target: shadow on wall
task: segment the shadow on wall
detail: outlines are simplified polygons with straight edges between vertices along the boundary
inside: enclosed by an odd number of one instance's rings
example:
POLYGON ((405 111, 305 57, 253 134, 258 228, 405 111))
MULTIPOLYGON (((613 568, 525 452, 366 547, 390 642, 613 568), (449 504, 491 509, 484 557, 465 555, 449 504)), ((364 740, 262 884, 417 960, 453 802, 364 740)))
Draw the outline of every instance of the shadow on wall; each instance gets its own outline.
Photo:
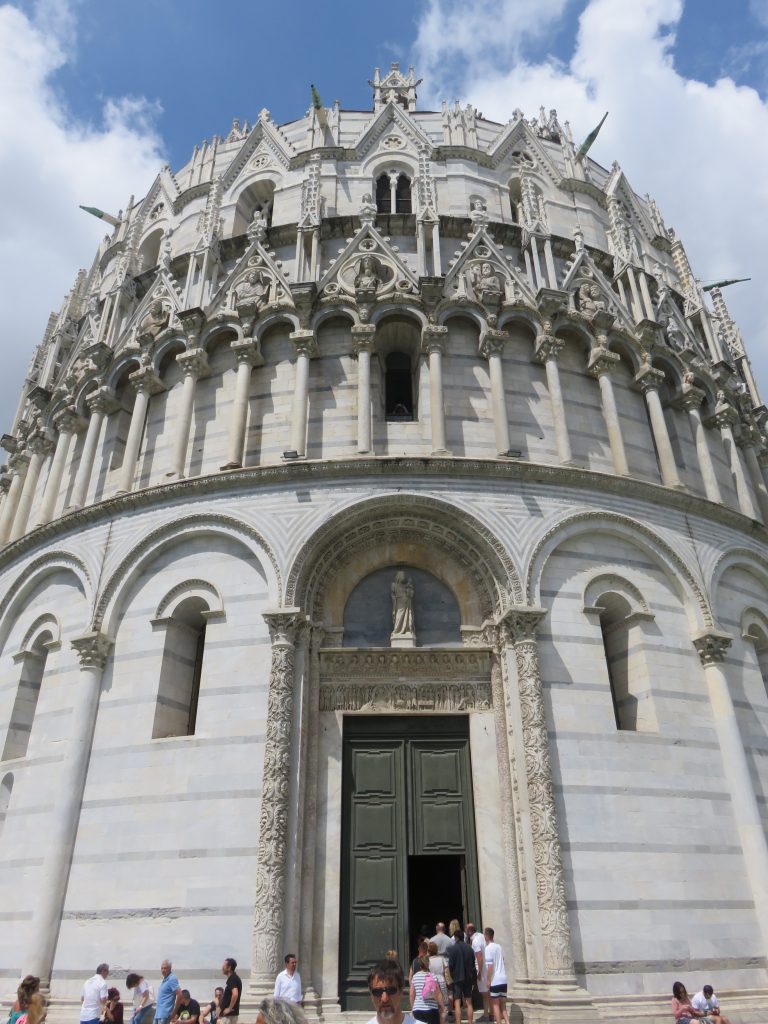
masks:
POLYGON ((403 571, 413 584, 414 594, 413 602, 416 643, 418 647, 462 646, 460 629, 461 619, 458 603, 450 589, 430 573, 407 565, 399 564, 377 570, 366 577, 352 590, 345 607, 343 624, 344 628, 343 647, 389 647, 392 628, 392 610, 391 585, 398 571, 403 571))

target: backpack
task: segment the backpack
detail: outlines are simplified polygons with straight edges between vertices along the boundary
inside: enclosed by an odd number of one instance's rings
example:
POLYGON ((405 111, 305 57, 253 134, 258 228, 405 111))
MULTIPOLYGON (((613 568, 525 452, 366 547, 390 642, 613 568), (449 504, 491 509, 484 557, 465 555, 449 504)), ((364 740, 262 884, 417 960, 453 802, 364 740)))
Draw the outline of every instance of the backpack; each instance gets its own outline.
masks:
POLYGON ((423 985, 421 994, 422 1000, 435 999, 439 988, 437 980, 434 974, 428 972, 423 985))

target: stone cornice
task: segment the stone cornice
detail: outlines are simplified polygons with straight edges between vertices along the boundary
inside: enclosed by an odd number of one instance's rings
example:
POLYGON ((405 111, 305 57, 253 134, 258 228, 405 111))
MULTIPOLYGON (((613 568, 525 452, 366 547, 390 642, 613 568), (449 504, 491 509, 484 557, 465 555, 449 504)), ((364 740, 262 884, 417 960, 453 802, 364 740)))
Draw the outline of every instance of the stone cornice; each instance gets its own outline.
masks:
POLYGON ((644 503, 650 510, 658 507, 671 509, 719 524, 755 538, 768 547, 768 531, 765 526, 728 507, 708 501, 700 495, 664 487, 650 481, 571 467, 514 460, 477 459, 454 457, 421 457, 367 456, 329 461, 313 460, 235 469, 183 480, 164 483, 132 492, 112 496, 94 504, 72 511, 8 544, 0 550, 0 571, 28 553, 66 534, 109 521, 122 514, 148 510, 165 504, 199 500, 203 496, 218 497, 232 491, 253 493, 259 485, 269 487, 285 485, 289 487, 346 479, 357 480, 369 477, 422 481, 441 479, 486 480, 490 482, 518 481, 522 483, 571 488, 582 493, 592 492, 597 500, 602 495, 614 495, 644 503))

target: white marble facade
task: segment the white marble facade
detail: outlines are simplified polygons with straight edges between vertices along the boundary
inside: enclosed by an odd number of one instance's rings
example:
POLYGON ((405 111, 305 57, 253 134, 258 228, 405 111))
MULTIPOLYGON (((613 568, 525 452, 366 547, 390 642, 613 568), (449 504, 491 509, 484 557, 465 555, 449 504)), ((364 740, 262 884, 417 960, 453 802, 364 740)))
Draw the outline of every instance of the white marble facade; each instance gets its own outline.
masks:
POLYGON ((183 169, 163 168, 146 198, 129 209, 76 284, 36 352, 5 449, 10 453, 0 484, 0 976, 5 996, 27 970, 50 982, 53 1024, 70 1014, 82 982, 100 961, 153 976, 166 955, 194 993, 207 994, 223 956, 236 955, 252 1001, 267 986, 286 948, 298 949, 312 1016, 339 1018, 341 736, 347 714, 468 715, 481 903, 514 972, 511 1000, 527 1020, 666 1019, 671 981, 711 982, 736 1019, 759 1021, 768 1010, 768 566, 765 415, 740 335, 717 288, 706 296, 653 202, 636 195, 621 170, 582 160, 556 114, 492 124, 471 109, 417 110, 415 77, 394 69, 374 78, 374 111, 319 110, 281 127, 267 113, 200 148, 183 169), (455 600, 461 625, 454 642, 389 650, 343 643, 349 595, 372 574, 397 565, 427 574, 455 600))

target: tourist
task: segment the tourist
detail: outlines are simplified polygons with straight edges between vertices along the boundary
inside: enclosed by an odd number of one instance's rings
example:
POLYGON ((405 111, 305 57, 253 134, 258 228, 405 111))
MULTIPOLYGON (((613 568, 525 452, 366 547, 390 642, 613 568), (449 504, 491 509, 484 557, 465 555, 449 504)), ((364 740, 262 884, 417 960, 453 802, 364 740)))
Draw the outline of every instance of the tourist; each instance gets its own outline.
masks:
POLYGON ((258 1007, 255 1024, 307 1024, 307 1020, 301 1005, 285 1000, 268 999, 262 1001, 258 1007))
POLYGON ((369 973, 368 986, 376 1013, 367 1024, 414 1024, 415 1018, 410 1014, 402 1011, 401 1006, 404 983, 403 971, 398 962, 393 960, 384 960, 374 965, 369 973))
POLYGON ((436 925, 436 933, 430 941, 436 943, 439 955, 445 955, 449 946, 451 943, 450 938, 446 933, 444 922, 438 922, 436 925))
POLYGON ((172 970, 172 963, 166 959, 161 964, 160 968, 162 980, 158 988, 154 1020, 154 1024, 168 1024, 176 1015, 182 992, 179 982, 172 970))
POLYGON ((449 925, 449 929, 450 943, 453 944, 457 941, 456 936, 457 932, 461 930, 460 922, 456 919, 452 919, 449 925))
POLYGON ((198 1024, 200 1013, 200 1006, 199 1002, 191 997, 189 990, 183 989, 177 1012, 176 1020, 186 1022, 186 1024, 198 1024))
POLYGON ((449 1002, 449 995, 447 987, 445 974, 446 968, 446 961, 445 957, 439 954, 437 945, 432 941, 428 942, 429 970, 434 974, 437 979, 440 990, 446 1009, 446 1015, 449 1002))
POLYGON ((483 935, 477 931, 473 923, 468 922, 466 926, 466 936, 475 955, 477 966, 477 989, 482 998, 483 1010, 483 1015, 479 1020, 484 1021, 490 1020, 491 1014, 490 998, 486 981, 485 956, 485 940, 483 935))
POLYGON ((287 1000, 294 1003, 302 1003, 303 999, 301 978, 297 970, 297 956, 293 953, 288 953, 284 959, 285 968, 277 976, 274 988, 274 998, 287 1000))
POLYGON ((30 1006, 31 998, 39 992, 40 980, 38 977, 31 975, 26 975, 17 988, 17 998, 12 1005, 7 1024, 16 1024, 19 1019, 25 1015, 30 1006))
POLYGON ((216 987, 214 993, 214 999, 201 1006, 200 1019, 208 1024, 213 1024, 217 1018, 219 1013, 221 997, 224 991, 223 987, 216 987))
POLYGON ((409 970, 409 983, 412 978, 414 973, 420 969, 420 963, 423 957, 428 957, 428 942, 426 938, 420 937, 418 941, 417 950, 417 954, 411 962, 409 970))
POLYGON ((108 999, 108 988, 106 984, 106 979, 109 974, 109 966, 104 963, 98 965, 95 974, 85 982, 82 991, 82 1005, 80 1013, 81 1024, 99 1024, 108 999))
POLYGON ((126 978, 126 986, 129 990, 133 990, 133 1012, 129 1024, 147 1024, 154 1015, 154 994, 153 990, 143 977, 131 971, 126 978))
POLYGON ((493 928, 488 927, 484 929, 485 947, 485 957, 486 983, 496 1024, 509 1024, 509 1019, 507 1007, 507 990, 508 984, 502 947, 494 941, 495 933, 493 928))
POLYGON ((217 1020, 225 1020, 231 1024, 236 1024, 239 1014, 240 1001, 242 993, 242 982, 236 973, 237 961, 233 958, 227 957, 222 964, 222 972, 225 976, 226 980, 220 1003, 220 1008, 217 1020))
POLYGON ((436 978, 429 968, 429 956, 423 956, 418 961, 410 982, 410 995, 411 1011, 414 1018, 427 1024, 440 1024, 440 1020, 446 1016, 446 1005, 444 1001, 436 978))
POLYGON ((106 1024, 123 1024, 124 1018, 124 1007, 120 997, 120 993, 118 989, 111 986, 108 990, 108 996, 103 1019, 106 1024))
POLYGON ((37 990, 29 996, 28 1003, 26 1007, 17 1018, 17 1024, 42 1024, 46 1017, 47 1011, 47 1005, 43 996, 37 990))
POLYGON ((715 1019, 716 1024, 730 1024, 729 1020, 721 1014, 718 1001, 714 993, 713 987, 707 984, 703 986, 703 989, 692 997, 691 1002, 693 1008, 697 1011, 715 1019))
POLYGON ((464 940, 464 933, 460 927, 453 932, 452 937, 454 941, 447 951, 448 967, 452 980, 451 992, 453 1003, 455 1020, 456 1024, 461 1024, 462 1002, 466 1010, 468 1024, 473 1024, 473 1016, 472 993, 476 977, 476 962, 474 954, 471 948, 464 940))
POLYGON ((706 1014, 696 1010, 693 1006, 684 984, 680 981, 676 981, 673 986, 672 1010, 675 1020, 681 1024, 687 1024, 691 1021, 696 1020, 710 1021, 706 1014))

